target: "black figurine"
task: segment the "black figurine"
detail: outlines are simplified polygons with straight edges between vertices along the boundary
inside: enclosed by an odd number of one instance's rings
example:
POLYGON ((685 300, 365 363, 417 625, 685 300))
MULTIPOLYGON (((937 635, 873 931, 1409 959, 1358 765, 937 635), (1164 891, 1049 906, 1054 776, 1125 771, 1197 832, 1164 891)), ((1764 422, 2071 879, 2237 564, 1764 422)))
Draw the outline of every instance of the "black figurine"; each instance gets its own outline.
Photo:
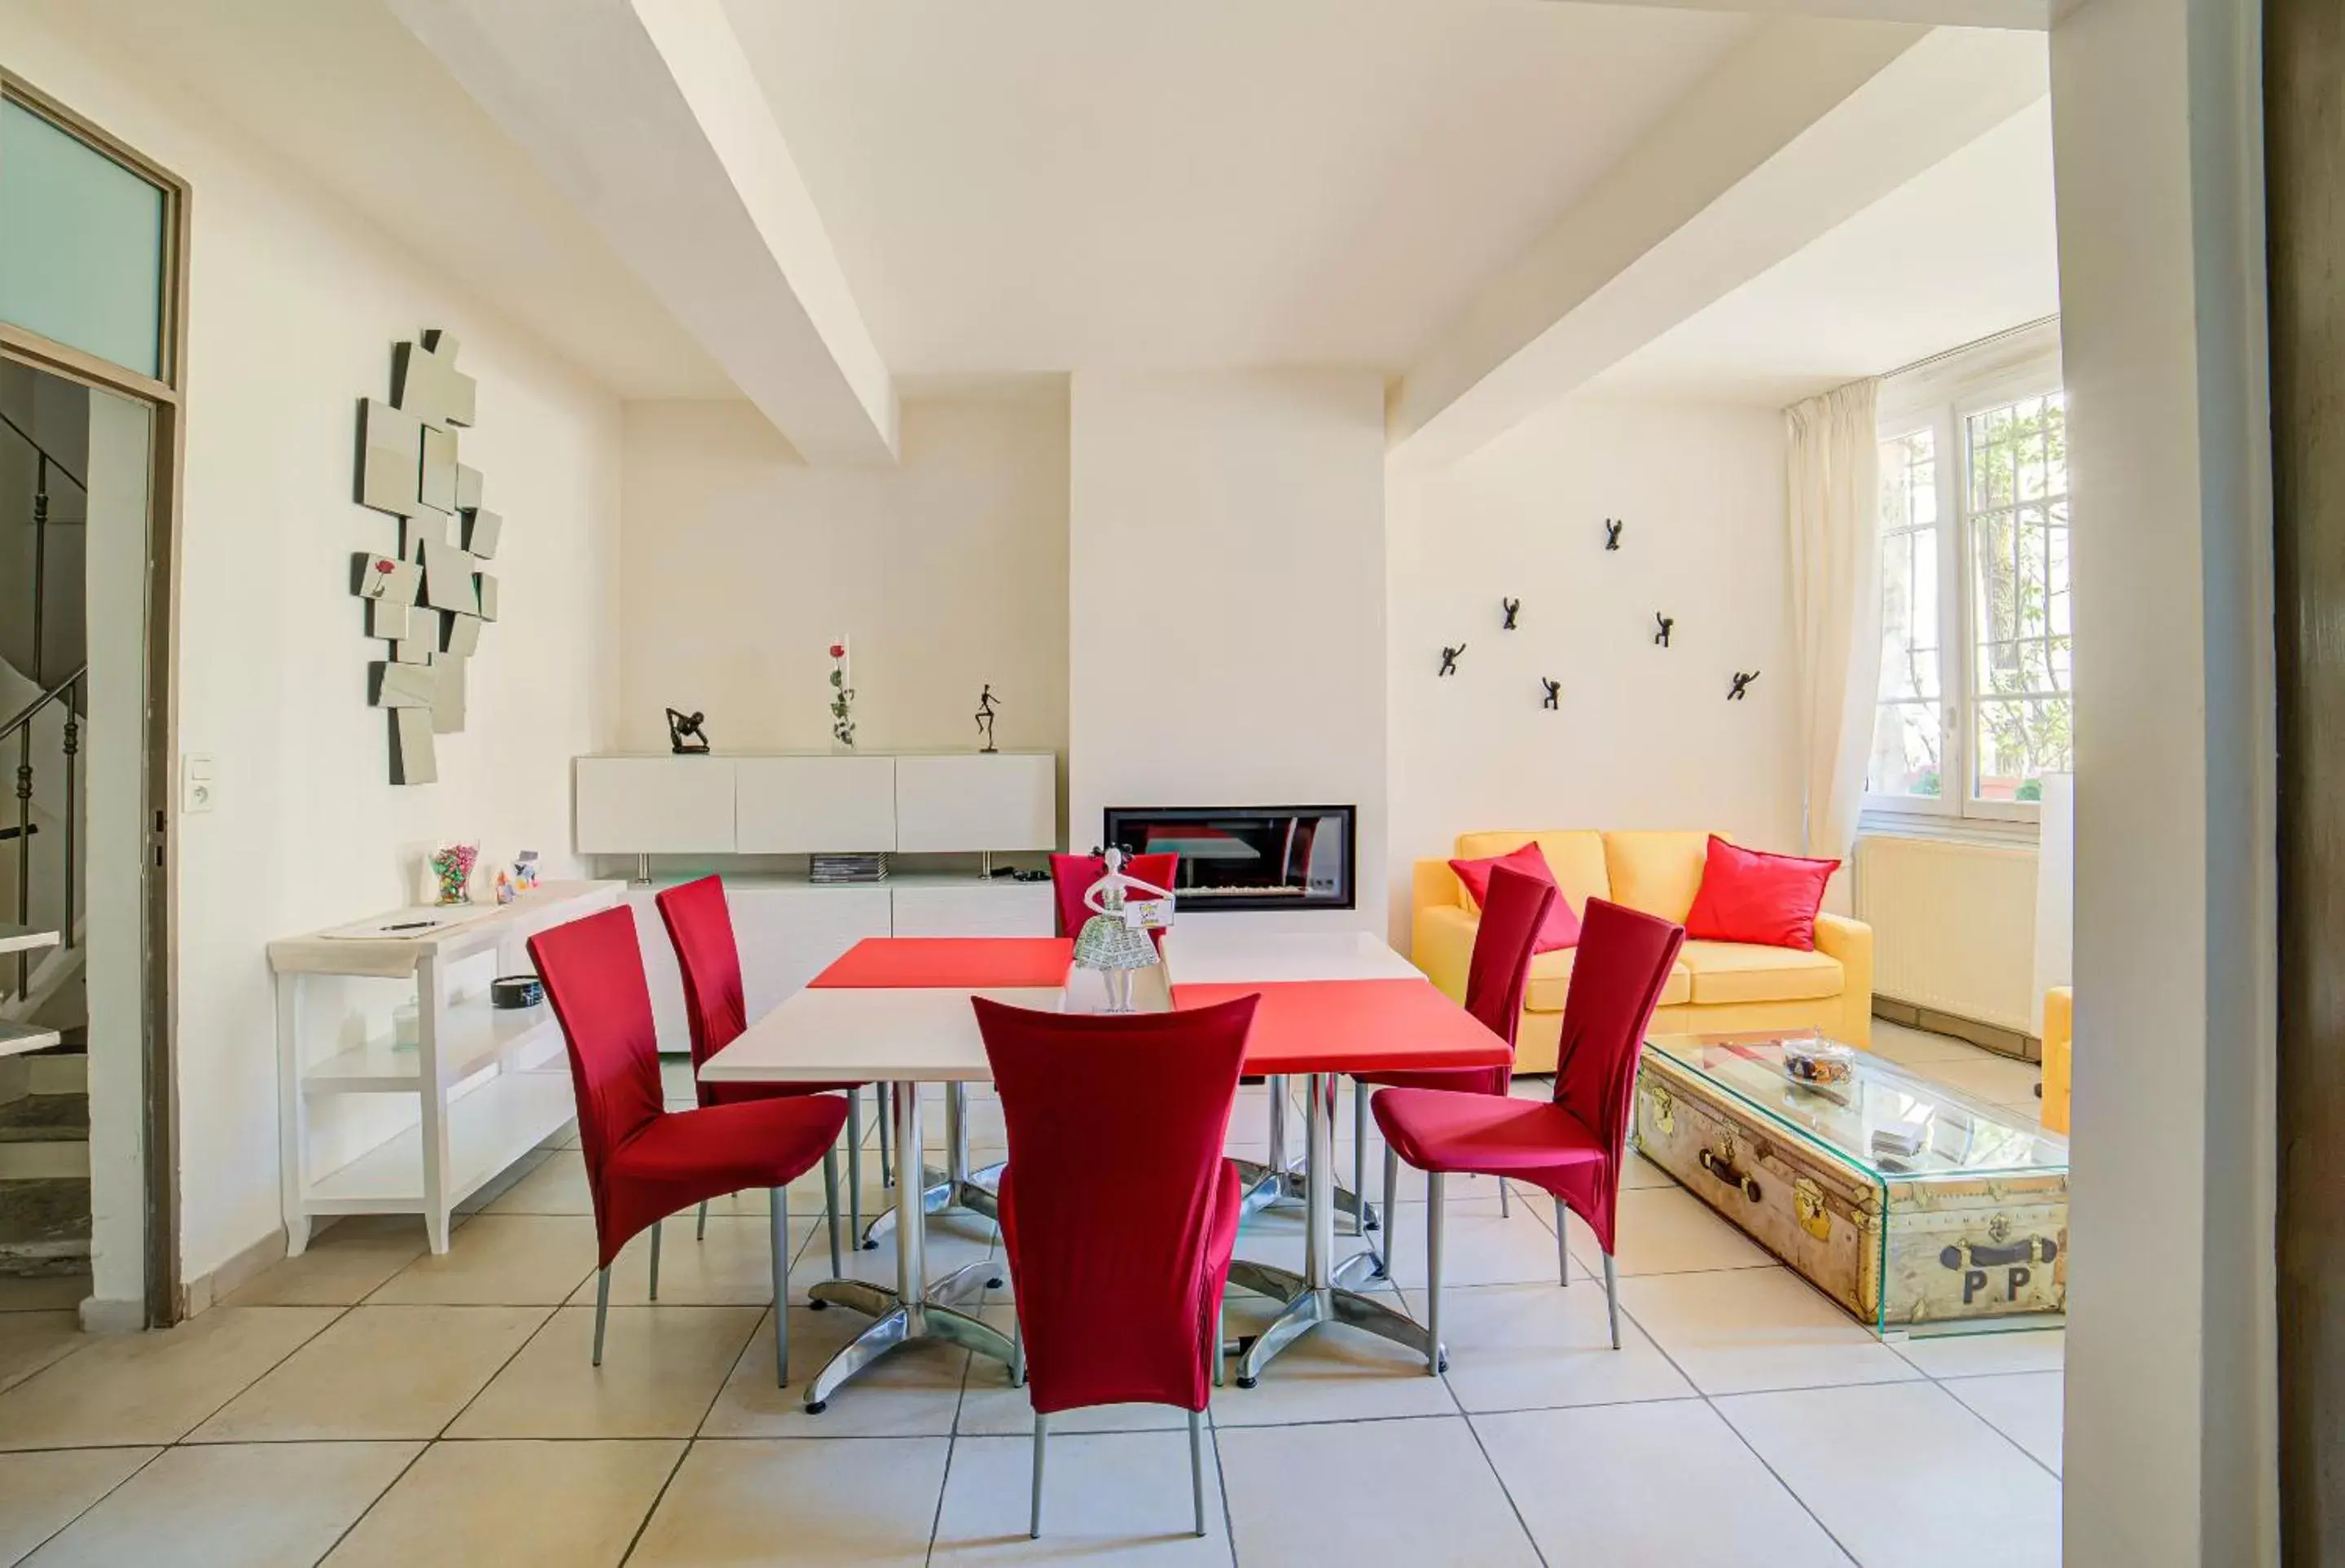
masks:
POLYGON ((1502 598, 1501 604, 1503 614, 1502 629, 1508 631, 1517 630, 1517 619, 1520 607, 1520 600, 1517 598, 1502 598))
POLYGON ((1444 646, 1441 651, 1441 662, 1436 677, 1445 677, 1457 674, 1457 659, 1465 650, 1467 645, 1461 644, 1455 647, 1444 646))
POLYGON ((669 707, 665 711, 670 732, 672 753, 678 755, 705 755, 710 752, 710 743, 703 728, 705 715, 696 711, 687 715, 669 707))
POLYGON ((1620 546, 1620 536, 1624 524, 1624 520, 1607 518, 1604 523, 1607 536, 1604 547, 1606 551, 1618 551, 1620 546))
POLYGON ((993 733, 998 701, 990 693, 990 683, 984 683, 974 718, 984 741, 980 754, 997 754, 993 733))
POLYGON ((1758 677, 1760 671, 1752 671, 1748 673, 1737 672, 1731 677, 1731 687, 1728 696, 1729 701, 1744 699, 1748 685, 1758 677))
POLYGON ((1546 677, 1540 677, 1544 692, 1541 707, 1547 710, 1558 710, 1559 707, 1559 681, 1546 677))
POLYGON ((1657 645, 1665 648, 1670 646, 1670 636, 1674 622, 1673 617, 1656 613, 1658 629, 1652 640, 1657 645))

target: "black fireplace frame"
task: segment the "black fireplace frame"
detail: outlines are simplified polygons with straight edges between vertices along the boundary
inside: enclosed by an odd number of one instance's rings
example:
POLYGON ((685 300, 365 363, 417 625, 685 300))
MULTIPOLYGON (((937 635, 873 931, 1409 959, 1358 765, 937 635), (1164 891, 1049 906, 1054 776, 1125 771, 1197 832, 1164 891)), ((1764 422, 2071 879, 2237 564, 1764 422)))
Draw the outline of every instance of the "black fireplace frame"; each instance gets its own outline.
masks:
POLYGON ((1208 823, 1220 819, 1254 817, 1335 818, 1340 821, 1343 842, 1341 900, 1235 893, 1177 901, 1180 915, 1228 912, 1352 911, 1358 907, 1358 842, 1356 805, 1327 804, 1181 807, 1110 807, 1103 809, 1101 844, 1122 846, 1128 854, 1140 849, 1122 836, 1142 821, 1208 823))

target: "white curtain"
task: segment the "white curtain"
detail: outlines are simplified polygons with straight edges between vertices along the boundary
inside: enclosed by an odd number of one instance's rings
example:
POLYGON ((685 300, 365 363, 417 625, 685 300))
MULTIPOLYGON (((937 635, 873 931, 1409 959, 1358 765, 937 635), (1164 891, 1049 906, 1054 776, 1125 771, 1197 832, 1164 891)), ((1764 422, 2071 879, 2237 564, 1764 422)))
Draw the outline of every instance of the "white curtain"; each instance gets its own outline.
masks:
POLYGON ((1877 381, 1868 378, 1788 408, 1788 498, 1797 690, 1802 740, 1806 853, 1846 858, 1855 840, 1878 697, 1881 649, 1878 514, 1877 381))

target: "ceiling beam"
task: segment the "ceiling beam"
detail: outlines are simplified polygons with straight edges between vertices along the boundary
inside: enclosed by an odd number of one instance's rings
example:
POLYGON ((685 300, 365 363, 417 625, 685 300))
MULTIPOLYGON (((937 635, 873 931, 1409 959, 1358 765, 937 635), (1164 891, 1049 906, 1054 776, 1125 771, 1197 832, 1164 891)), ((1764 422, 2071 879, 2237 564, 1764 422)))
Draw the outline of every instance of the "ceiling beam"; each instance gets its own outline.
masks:
POLYGON ((898 397, 807 188, 718 0, 389 0, 392 10, 579 210, 809 463, 888 463, 898 453, 898 397))
POLYGON ((1762 23, 1422 352, 1388 398, 1388 441, 1413 460, 1448 461, 1474 450, 2008 118, 2047 89, 2044 41, 2028 34, 1789 18, 1762 23))

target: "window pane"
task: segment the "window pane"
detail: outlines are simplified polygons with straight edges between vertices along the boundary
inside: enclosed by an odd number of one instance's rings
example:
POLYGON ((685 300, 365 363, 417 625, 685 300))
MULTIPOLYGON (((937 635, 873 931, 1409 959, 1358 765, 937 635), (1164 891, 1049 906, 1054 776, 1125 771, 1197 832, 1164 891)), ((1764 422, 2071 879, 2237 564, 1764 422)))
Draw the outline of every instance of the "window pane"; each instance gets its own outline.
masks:
POLYGON ((1976 703, 1974 798, 1988 800, 2029 800, 2040 799, 2040 775, 2072 770, 2071 706, 2068 697, 2028 698, 1984 698, 1976 703))
POLYGON ((2071 630, 2064 398, 2056 392, 1973 414, 1965 420, 1965 494, 1973 499, 1967 538, 1972 610, 1972 795, 1985 800, 2036 799, 2040 775, 2071 768, 2071 630))
POLYGON ((1873 793, 1933 798, 1941 795, 1941 710, 1938 703, 1902 701, 1880 704, 1868 772, 1867 789, 1873 793))
POLYGON ((1941 670, 1939 551, 1935 429, 1927 427, 1884 441, 1880 444, 1883 615, 1879 708, 1867 789, 1881 794, 1935 796, 1941 792, 1941 670))
POLYGON ((0 319, 150 377, 159 375, 165 195, 157 187, 17 103, 0 101, 0 319))

